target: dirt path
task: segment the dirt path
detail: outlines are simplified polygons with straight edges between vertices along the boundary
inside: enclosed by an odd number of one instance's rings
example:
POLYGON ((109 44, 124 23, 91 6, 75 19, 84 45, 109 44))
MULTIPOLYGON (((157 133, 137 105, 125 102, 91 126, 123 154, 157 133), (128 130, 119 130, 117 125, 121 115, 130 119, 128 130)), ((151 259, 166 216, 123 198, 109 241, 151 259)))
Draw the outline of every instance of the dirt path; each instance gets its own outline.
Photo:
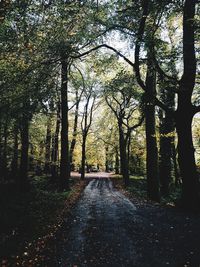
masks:
POLYGON ((200 261, 200 230, 200 222, 199 217, 185 215, 180 213, 176 214, 172 211, 163 209, 157 206, 150 205, 136 206, 131 203, 125 196, 118 191, 114 190, 112 183, 109 178, 103 178, 103 174, 100 179, 95 179, 90 182, 86 188, 83 195, 75 209, 73 215, 70 226, 68 221, 66 221, 66 230, 63 231, 56 248, 57 253, 56 262, 56 266, 67 267, 93 267, 97 266, 108 267, 162 267, 166 266, 177 267, 199 267, 200 261))

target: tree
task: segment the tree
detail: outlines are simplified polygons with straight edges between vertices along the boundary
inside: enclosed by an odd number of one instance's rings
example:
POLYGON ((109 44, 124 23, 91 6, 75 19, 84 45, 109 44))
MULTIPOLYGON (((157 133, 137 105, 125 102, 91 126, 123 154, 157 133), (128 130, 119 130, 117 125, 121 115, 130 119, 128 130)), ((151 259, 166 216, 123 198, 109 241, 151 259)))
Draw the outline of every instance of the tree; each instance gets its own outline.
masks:
POLYGON ((195 42, 194 31, 195 33, 194 19, 195 13, 195 9, 197 2, 196 0, 192 0, 190 1, 186 0, 184 5, 183 14, 183 57, 184 67, 183 74, 180 81, 178 96, 178 105, 177 109, 175 113, 175 119, 178 138, 178 158, 180 169, 180 173, 182 178, 183 184, 182 199, 182 203, 184 207, 193 208, 198 208, 200 201, 200 191, 199 180, 196 167, 194 154, 194 150, 191 127, 193 118, 196 113, 199 112, 200 108, 192 105, 191 98, 195 86, 196 70, 195 42), (184 113, 184 119, 182 118, 184 113))
POLYGON ((84 110, 82 116, 81 124, 82 136, 82 150, 81 169, 81 179, 83 179, 85 178, 85 174, 86 156, 86 143, 89 130, 91 126, 93 115, 94 110, 95 106, 96 97, 97 97, 95 92, 94 91, 95 84, 90 84, 85 90, 84 94, 85 100, 84 110))
MULTIPOLYGON (((183 73, 181 79, 177 81, 178 85, 178 89, 174 88, 178 95, 177 108, 174 113, 172 112, 174 111, 169 109, 165 106, 163 106, 164 110, 173 114, 174 116, 178 139, 178 159, 180 170, 180 174, 183 182, 182 187, 182 199, 181 204, 186 208, 192 209, 198 208, 199 204, 199 193, 200 195, 199 181, 196 168, 194 153, 194 149, 192 137, 192 129, 191 127, 193 118, 196 113, 199 112, 199 107, 192 104, 192 95, 194 90, 196 74, 196 63, 195 40, 195 8, 197 3, 198 2, 194 0, 190 1, 186 0, 183 6, 183 73), (184 119, 182 118, 184 113, 184 119)), ((176 80, 176 77, 169 77, 160 67, 157 60, 154 59, 158 71, 163 74, 168 81, 176 80)))
POLYGON ((118 126, 119 136, 120 163, 121 169, 121 173, 122 173, 125 185, 128 186, 129 184, 129 145, 131 136, 131 132, 142 123, 143 117, 136 125, 133 119, 134 112, 135 113, 139 104, 139 93, 135 87, 134 78, 128 73, 122 71, 117 73, 116 77, 108 83, 105 87, 105 98, 106 102, 112 111, 116 118, 118 126))

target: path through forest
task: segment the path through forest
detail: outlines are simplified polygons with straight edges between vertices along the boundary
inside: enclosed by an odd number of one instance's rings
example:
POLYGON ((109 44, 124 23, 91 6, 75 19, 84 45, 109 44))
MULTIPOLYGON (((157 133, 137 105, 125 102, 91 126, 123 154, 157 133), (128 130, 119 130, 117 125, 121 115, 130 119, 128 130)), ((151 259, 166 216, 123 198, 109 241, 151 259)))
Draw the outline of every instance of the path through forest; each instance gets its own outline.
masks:
POLYGON ((164 266, 177 267, 181 267, 186 266, 195 267, 199 266, 200 260, 200 253, 199 242, 200 238, 199 229, 199 217, 194 215, 189 215, 169 209, 163 208, 157 205, 136 203, 136 206, 120 192, 114 189, 112 182, 108 177, 101 176, 97 179, 91 180, 86 188, 82 197, 75 208, 71 219, 66 221, 66 227, 60 235, 56 247, 56 266, 67 267, 91 267, 95 266, 110 267, 114 266, 117 267, 160 267, 164 266))

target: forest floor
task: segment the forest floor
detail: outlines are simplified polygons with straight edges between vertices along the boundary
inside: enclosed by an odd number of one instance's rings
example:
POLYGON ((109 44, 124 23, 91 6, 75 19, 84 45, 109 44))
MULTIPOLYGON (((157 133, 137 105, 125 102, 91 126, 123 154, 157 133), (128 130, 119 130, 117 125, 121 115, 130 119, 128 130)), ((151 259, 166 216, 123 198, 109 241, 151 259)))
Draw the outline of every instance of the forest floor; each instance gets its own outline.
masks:
MULTIPOLYGON (((44 240, 40 241, 37 252, 27 255, 29 252, 23 255, 23 260, 19 259, 19 265, 10 265, 3 263, 2 266, 20 266, 30 267, 34 266, 43 267, 129 267, 162 267, 166 266, 175 267, 200 267, 200 216, 197 214, 190 213, 179 210, 171 205, 163 205, 152 203, 134 193, 135 189, 130 186, 127 191, 123 189, 122 180, 107 174, 94 173, 87 175, 88 183, 83 192, 75 207, 71 207, 70 211, 66 216, 60 227, 56 229, 56 233, 45 249, 42 249, 44 240)), ((139 179, 138 181, 133 181, 132 186, 139 182, 139 187, 144 182, 139 179)))

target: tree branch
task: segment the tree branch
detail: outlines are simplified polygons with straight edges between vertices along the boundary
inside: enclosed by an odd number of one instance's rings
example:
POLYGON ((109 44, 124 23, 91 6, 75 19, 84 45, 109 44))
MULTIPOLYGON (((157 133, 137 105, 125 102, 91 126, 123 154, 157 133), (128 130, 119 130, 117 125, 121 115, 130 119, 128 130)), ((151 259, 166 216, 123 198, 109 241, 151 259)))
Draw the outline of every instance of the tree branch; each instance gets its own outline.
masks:
POLYGON ((199 106, 195 106, 193 105, 194 114, 198 113, 199 111, 200 113, 200 104, 199 106))
POLYGON ((134 66, 135 64, 120 52, 111 46, 110 46, 106 44, 103 44, 99 45, 87 51, 82 53, 83 54, 74 55, 70 56, 75 59, 80 58, 91 53, 92 52, 97 50, 101 48, 107 48, 113 51, 119 56, 123 58, 126 62, 134 68, 134 66))
POLYGON ((167 113, 171 114, 173 117, 175 115, 175 111, 174 110, 169 108, 163 103, 158 99, 155 97, 154 101, 155 105, 159 106, 161 108, 167 113))
POLYGON ((138 31, 137 36, 138 36, 135 45, 135 61, 134 68, 136 76, 137 81, 141 88, 142 88, 145 92, 146 88, 145 84, 141 77, 140 68, 140 61, 139 63, 140 51, 141 43, 143 36, 144 33, 146 20, 149 12, 149 2, 148 0, 144 0, 143 11, 142 17, 140 22, 138 31))

